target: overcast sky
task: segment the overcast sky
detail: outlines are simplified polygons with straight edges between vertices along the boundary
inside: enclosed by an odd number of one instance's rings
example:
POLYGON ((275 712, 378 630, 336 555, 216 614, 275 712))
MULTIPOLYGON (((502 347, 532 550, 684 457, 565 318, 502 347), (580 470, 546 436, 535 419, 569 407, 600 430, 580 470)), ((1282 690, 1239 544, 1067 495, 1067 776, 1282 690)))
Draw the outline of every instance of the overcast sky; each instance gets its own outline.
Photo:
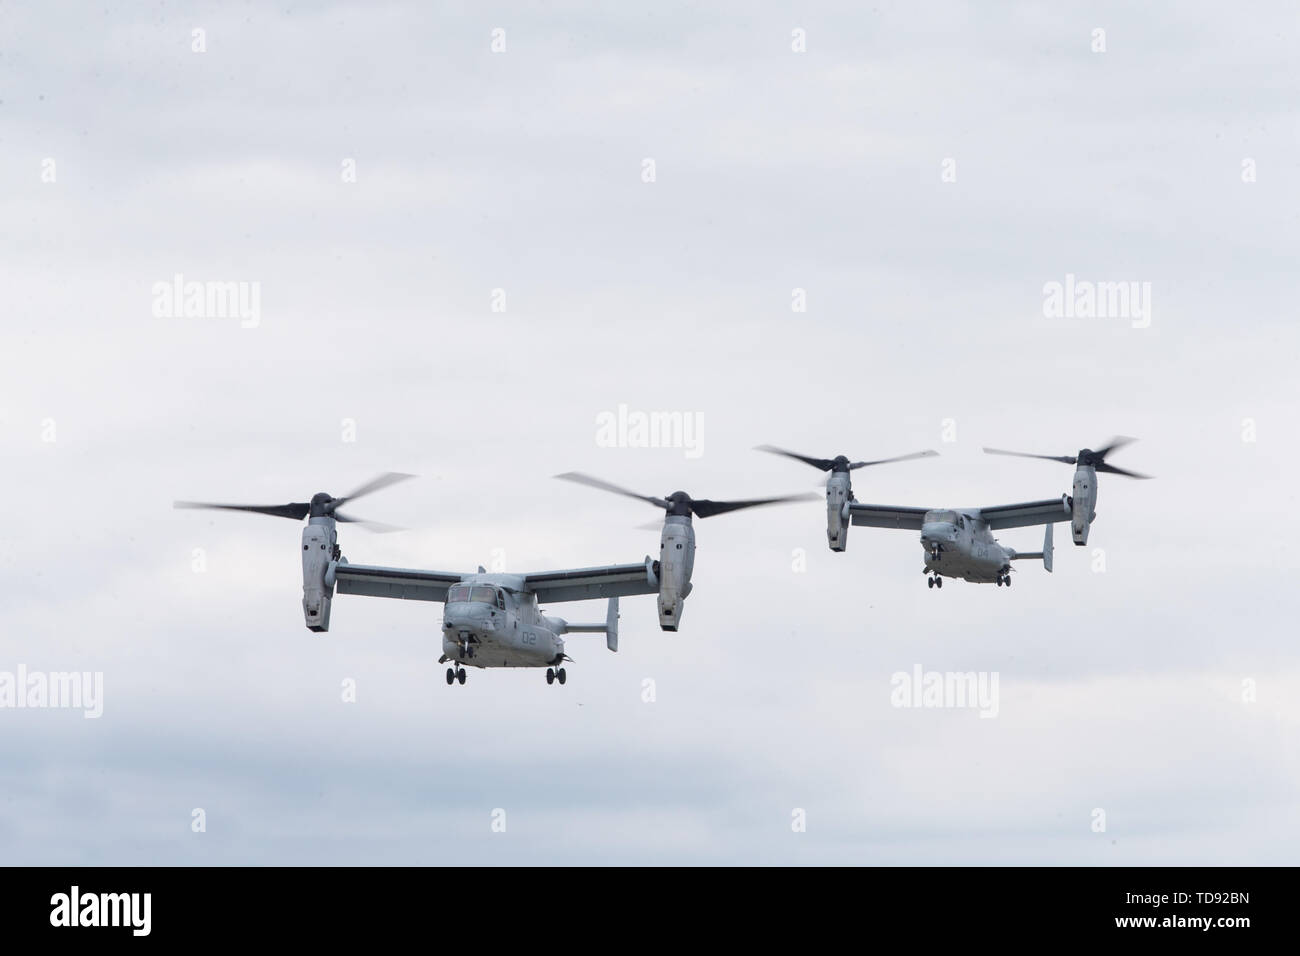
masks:
MULTIPOLYGON (((1297 147, 1295 15, 1289 4, 672 3, 370 3, 99 5, 27 2, 0 6, 0 467, 0 670, 102 671, 104 712, 0 709, 0 861, 8 863, 1291 863, 1300 856, 1300 661, 1291 598, 1295 585, 1297 147), (596 635, 571 635, 567 686, 547 687, 540 671, 471 671, 466 687, 444 685, 437 605, 339 596, 328 635, 302 627, 298 525, 253 515, 172 511, 173 498, 271 503, 345 492, 381 470, 419 474, 353 509, 414 530, 390 536, 340 528, 350 561, 468 572, 497 558, 512 572, 637 561, 658 548, 649 507, 551 479, 577 469, 650 493, 724 497, 818 490, 816 471, 751 449, 767 441, 813 455, 879 458, 934 447, 941 457, 855 472, 857 498, 883 504, 971 507, 1050 497, 1070 490, 1068 465, 984 456, 984 444, 1064 456, 1118 434, 1139 436, 1114 462, 1156 476, 1146 483, 1104 475, 1089 547, 1075 548, 1060 525, 1054 573, 1021 562, 1012 590, 957 582, 927 590, 916 533, 853 528, 846 554, 827 551, 821 501, 699 520, 695 584, 678 634, 660 632, 652 596, 624 599, 619 654, 596 635), (998 674, 999 715, 892 707, 891 674, 916 668, 998 674), (259 284, 257 320, 155 315, 154 286, 176 277, 259 284), (699 450, 601 447, 595 423, 618 409, 684 412, 702 427, 699 450), (1046 316, 1044 286, 1068 281, 1149 283, 1149 318, 1046 316)), ((602 604, 551 607, 571 619, 602 619, 602 604)), ((1039 530, 1000 532, 1013 548, 1037 550, 1039 530)))

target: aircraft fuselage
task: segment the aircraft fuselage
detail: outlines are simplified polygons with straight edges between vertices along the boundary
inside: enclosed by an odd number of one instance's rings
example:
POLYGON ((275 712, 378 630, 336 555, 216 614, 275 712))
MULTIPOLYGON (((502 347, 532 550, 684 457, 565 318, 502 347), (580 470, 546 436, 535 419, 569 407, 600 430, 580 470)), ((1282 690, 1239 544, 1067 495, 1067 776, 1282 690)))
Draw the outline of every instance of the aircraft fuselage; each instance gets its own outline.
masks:
POLYGON ((543 667, 559 663, 564 657, 563 622, 546 616, 538 608, 535 594, 520 589, 523 579, 503 574, 478 574, 451 588, 444 608, 442 629, 443 655, 447 660, 479 668, 502 667, 543 667))
POLYGON ((995 583, 1009 573, 1013 551, 999 544, 983 521, 972 515, 955 511, 930 511, 925 517, 921 533, 921 542, 925 555, 925 572, 977 583, 995 583))

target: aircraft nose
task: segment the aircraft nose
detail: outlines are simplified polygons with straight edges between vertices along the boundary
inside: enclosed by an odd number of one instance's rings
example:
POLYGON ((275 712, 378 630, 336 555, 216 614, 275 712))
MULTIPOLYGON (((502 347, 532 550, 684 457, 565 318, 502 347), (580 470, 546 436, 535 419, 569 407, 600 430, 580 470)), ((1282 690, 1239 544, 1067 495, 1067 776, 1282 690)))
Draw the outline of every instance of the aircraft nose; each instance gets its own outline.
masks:
POLYGON ((492 610, 487 605, 473 604, 448 604, 444 612, 444 628, 452 631, 476 634, 488 630, 492 630, 494 625, 489 619, 492 610))
POLYGON ((458 628, 472 628, 476 623, 473 617, 469 614, 465 608, 449 606, 445 609, 444 616, 444 624, 449 627, 458 628))
POLYGON ((956 528, 950 523, 926 523, 922 529, 922 542, 928 546, 953 541, 956 537, 956 528))

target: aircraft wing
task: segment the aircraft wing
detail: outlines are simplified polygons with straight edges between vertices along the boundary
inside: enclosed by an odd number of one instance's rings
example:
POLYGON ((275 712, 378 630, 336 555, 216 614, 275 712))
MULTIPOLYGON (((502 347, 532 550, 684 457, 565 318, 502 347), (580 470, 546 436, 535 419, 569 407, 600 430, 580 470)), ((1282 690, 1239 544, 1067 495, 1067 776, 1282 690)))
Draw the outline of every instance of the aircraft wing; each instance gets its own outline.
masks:
POLYGON ((979 514, 991 530, 1021 527, 1071 520, 1072 512, 1069 496, 1063 495, 1058 498, 1025 503, 995 506, 979 509, 979 514))
POLYGON ((445 601, 450 587, 461 582, 467 575, 462 573, 403 569, 351 564, 338 564, 335 574, 337 591, 342 594, 355 594, 369 596, 428 601, 445 601))
POLYGON ((920 531, 920 527, 926 518, 926 512, 932 510, 927 507, 905 507, 894 505, 865 505, 857 501, 849 501, 849 518, 854 524, 865 525, 869 528, 901 528, 905 531, 920 531))
POLYGON ((911 530, 921 530, 925 513, 932 509, 922 508, 863 504, 852 500, 849 504, 849 514, 852 525, 911 530))
POLYGON ((525 589, 536 593, 539 603, 551 603, 658 593, 657 563, 647 557, 643 563, 618 565, 590 568, 529 573, 523 576, 525 589))

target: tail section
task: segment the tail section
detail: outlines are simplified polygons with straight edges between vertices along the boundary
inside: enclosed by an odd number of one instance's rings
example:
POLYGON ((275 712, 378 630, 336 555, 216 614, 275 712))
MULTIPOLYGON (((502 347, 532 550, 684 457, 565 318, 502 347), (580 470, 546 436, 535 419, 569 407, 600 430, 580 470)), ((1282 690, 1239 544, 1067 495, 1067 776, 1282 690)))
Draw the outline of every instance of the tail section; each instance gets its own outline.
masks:
POLYGON ((606 619, 605 623, 573 624, 563 621, 557 622, 565 633, 605 633, 606 637, 607 648, 612 652, 617 652, 618 646, 619 598, 613 597, 609 599, 606 619))
POLYGON ((1045 569, 1050 573, 1053 571, 1053 559, 1054 549, 1053 524, 1048 523, 1045 527, 1043 550, 1039 552, 1012 552, 1011 559, 1016 560, 1036 558, 1041 558, 1045 569))
POLYGON ((609 599, 606 623, 607 648, 612 652, 617 652, 618 646, 618 633, 619 605, 617 596, 609 599))

